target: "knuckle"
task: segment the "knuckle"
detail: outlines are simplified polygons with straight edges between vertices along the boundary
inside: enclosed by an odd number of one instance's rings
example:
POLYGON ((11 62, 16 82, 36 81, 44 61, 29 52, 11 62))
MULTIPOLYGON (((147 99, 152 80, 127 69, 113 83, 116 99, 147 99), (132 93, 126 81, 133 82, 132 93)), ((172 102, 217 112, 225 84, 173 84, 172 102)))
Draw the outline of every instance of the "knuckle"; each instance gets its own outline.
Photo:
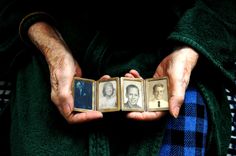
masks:
POLYGON ((58 100, 56 95, 53 91, 51 94, 51 98, 52 102, 56 104, 57 106, 58 104, 58 100))
POLYGON ((66 99, 69 95, 67 92, 63 91, 59 91, 58 93, 58 97, 61 101, 62 100, 66 99))
POLYGON ((70 118, 66 118, 68 124, 73 125, 71 124, 75 124, 75 121, 74 120, 70 118))

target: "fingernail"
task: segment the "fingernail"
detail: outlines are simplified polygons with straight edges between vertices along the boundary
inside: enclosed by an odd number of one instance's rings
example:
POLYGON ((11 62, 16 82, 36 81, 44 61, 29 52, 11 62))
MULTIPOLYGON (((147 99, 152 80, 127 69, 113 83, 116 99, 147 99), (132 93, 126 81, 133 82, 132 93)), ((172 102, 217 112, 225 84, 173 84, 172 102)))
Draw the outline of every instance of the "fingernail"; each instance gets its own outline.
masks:
POLYGON ((178 117, 180 108, 179 107, 175 107, 174 110, 173 115, 176 119, 178 117))
POLYGON ((103 118, 103 115, 100 111, 100 114, 98 116, 99 118, 103 118))

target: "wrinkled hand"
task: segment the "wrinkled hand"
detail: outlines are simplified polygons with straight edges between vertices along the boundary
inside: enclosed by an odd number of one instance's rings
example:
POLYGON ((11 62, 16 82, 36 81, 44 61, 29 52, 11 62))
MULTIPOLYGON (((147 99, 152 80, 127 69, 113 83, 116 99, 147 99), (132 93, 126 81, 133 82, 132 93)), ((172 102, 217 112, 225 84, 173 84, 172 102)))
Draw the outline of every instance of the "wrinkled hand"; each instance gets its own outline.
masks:
POLYGON ((169 80, 168 88, 169 92, 169 110, 172 115, 177 118, 179 114, 180 109, 183 103, 185 95, 185 92, 189 83, 191 73, 197 62, 198 58, 198 53, 191 48, 187 47, 185 47, 180 49, 176 50, 168 56, 159 64, 153 77, 156 78, 167 76, 169 80))
POLYGON ((71 86, 73 79, 75 75, 79 77, 81 77, 81 70, 79 66, 75 60, 73 59, 71 55, 67 53, 63 56, 60 56, 56 58, 53 62, 49 64, 50 73, 51 87, 51 98, 59 110, 60 112, 69 123, 78 123, 87 122, 91 120, 97 119, 102 117, 102 113, 94 111, 89 112, 77 113, 73 112, 74 104, 74 100, 72 94, 71 86))
POLYGON ((64 41, 58 32, 52 27, 46 23, 42 22, 38 22, 30 27, 28 33, 31 40, 36 46, 44 55, 46 59, 49 66, 50 73, 51 89, 51 98, 52 100, 68 123, 81 123, 86 122, 103 117, 101 112, 93 111, 82 113, 75 113, 73 110, 74 106, 74 102, 72 94, 72 85, 73 77, 76 76, 81 77, 82 73, 81 69, 78 64, 74 59, 69 49, 64 41))
MULTIPOLYGON (((193 49, 186 47, 176 50, 165 58, 162 61, 158 66, 153 76, 155 78, 159 78, 165 76, 167 76, 169 80, 168 86, 169 96, 169 110, 172 115, 176 118, 178 117, 180 109, 183 103, 186 89, 189 83, 191 73, 197 62, 198 58, 198 54, 193 49)), ((128 118, 139 120, 155 120, 160 118, 166 114, 166 112, 132 112, 128 113, 128 118)), ((132 70, 124 76, 131 77, 141 77, 137 71, 133 70, 132 70)))

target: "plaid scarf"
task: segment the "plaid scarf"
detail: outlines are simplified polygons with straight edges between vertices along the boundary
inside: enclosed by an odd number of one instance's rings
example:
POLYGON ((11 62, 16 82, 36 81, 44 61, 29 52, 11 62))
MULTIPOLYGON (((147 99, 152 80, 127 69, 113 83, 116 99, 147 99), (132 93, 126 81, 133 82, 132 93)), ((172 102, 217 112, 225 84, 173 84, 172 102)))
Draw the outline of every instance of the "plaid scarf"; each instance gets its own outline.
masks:
POLYGON ((169 115, 166 131, 161 149, 160 150, 160 156, 173 155, 189 156, 196 155, 205 155, 206 139, 208 126, 208 122, 206 108, 202 97, 192 85, 186 91, 184 103, 181 108, 180 113, 177 119, 169 115))

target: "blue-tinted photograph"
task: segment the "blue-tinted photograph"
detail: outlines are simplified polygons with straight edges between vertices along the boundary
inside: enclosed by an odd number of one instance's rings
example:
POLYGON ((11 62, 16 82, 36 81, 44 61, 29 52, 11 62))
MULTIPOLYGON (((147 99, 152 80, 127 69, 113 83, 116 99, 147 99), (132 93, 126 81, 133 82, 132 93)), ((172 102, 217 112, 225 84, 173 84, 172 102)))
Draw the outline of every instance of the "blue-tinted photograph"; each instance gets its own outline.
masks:
POLYGON ((93 108, 93 83, 89 81, 79 79, 75 79, 74 84, 74 107, 77 109, 87 109, 92 110, 93 108))

